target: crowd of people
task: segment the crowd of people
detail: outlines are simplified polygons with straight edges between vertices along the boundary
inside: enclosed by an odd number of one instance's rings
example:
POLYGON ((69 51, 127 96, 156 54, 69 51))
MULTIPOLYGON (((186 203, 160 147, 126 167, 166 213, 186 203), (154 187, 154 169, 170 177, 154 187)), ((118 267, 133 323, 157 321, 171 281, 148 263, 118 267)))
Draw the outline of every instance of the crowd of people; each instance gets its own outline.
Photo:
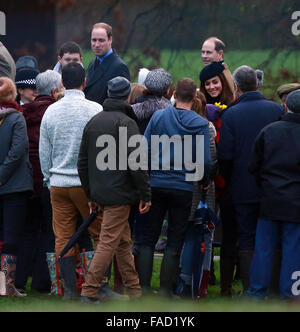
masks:
POLYGON ((151 283, 156 246, 160 238, 163 225, 167 219, 167 238, 160 271, 160 295, 176 298, 206 298, 213 269, 214 228, 199 222, 195 216, 204 205, 215 219, 221 221, 220 276, 220 295, 232 298, 235 294, 233 287, 234 271, 238 269, 243 288, 242 295, 262 299, 272 294, 288 299, 298 298, 297 277, 300 270, 300 200, 298 196, 300 185, 299 173, 300 147, 297 139, 300 128, 300 84, 292 82, 279 87, 277 92, 283 104, 266 99, 259 90, 263 84, 263 72, 244 65, 231 72, 224 60, 225 44, 216 37, 207 38, 202 45, 203 68, 199 74, 200 85, 190 78, 182 78, 175 84, 167 71, 161 68, 139 70, 138 83, 130 82, 130 70, 112 47, 113 37, 112 27, 105 23, 96 23, 91 31, 91 48, 95 56, 86 72, 82 64, 82 50, 76 42, 68 41, 60 47, 57 64, 52 68, 40 73, 37 59, 29 55, 20 57, 15 63, 4 45, 0 43, 0 249, 1 258, 0 296, 25 297, 29 276, 32 290, 60 295, 66 300, 80 299, 84 303, 97 303, 110 299, 136 299, 153 293, 151 283), (63 250, 79 229, 79 237, 63 256, 63 250), (113 267, 114 273, 113 290, 109 287, 113 267), (91 213, 96 217, 84 228, 91 213))

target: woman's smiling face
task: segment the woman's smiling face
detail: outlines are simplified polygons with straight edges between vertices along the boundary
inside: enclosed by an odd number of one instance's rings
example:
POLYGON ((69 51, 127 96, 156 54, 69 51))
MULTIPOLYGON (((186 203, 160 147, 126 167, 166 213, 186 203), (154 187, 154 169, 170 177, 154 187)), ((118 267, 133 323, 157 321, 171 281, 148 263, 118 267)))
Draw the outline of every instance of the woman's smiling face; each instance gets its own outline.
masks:
POLYGON ((216 76, 206 81, 205 82, 205 89, 209 95, 213 98, 215 98, 221 95, 223 87, 222 86, 222 82, 219 76, 216 76))

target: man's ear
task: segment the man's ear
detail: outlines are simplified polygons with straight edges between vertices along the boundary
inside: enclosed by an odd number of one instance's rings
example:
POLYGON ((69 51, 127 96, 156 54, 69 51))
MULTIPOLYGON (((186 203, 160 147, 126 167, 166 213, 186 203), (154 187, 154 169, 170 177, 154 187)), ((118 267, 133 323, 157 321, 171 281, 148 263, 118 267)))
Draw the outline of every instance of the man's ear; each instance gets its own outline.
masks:
POLYGON ((87 79, 86 76, 82 85, 83 90, 84 90, 86 86, 87 79))
POLYGON ((60 61, 61 63, 61 59, 62 59, 59 55, 57 58, 59 63, 60 61))
POLYGON ((223 60, 224 54, 224 50, 220 50, 218 53, 220 57, 220 61, 223 60))

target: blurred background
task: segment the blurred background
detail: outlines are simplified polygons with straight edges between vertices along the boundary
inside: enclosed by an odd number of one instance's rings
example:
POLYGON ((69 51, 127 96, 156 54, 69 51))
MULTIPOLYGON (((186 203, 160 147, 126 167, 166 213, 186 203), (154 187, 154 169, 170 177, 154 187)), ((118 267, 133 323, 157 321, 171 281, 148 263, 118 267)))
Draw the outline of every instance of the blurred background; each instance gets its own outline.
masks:
POLYGON ((133 82, 137 79, 138 70, 142 67, 154 68, 163 67, 173 75, 174 84, 180 77, 191 77, 199 84, 199 73, 203 66, 201 59, 201 46, 206 37, 215 36, 226 42, 225 60, 232 72, 240 65, 246 64, 265 72, 265 81, 262 92, 269 98, 277 99, 276 90, 280 84, 288 82, 300 82, 300 23, 292 19, 292 14, 300 9, 299 0, 213 0, 53 0, 13 0, 7 1, 1 0, 0 9, 6 15, 6 35, 0 36, 0 40, 5 44, 15 59, 23 55, 34 55, 39 61, 40 70, 51 68, 56 64, 58 48, 66 41, 73 40, 80 44, 84 51, 84 64, 86 68, 93 56, 90 50, 90 31, 94 23, 104 21, 114 27, 113 46, 130 67, 133 82), (292 27, 298 25, 299 35, 292 34, 292 27))

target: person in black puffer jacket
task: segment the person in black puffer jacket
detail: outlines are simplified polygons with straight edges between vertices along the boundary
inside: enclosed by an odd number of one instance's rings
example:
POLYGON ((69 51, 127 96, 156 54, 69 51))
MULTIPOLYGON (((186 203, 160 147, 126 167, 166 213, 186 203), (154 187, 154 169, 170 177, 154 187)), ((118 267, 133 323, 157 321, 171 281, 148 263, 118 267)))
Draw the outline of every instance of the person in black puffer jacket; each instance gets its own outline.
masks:
POLYGON ((279 242, 282 254, 280 280, 280 295, 282 299, 299 299, 300 294, 299 290, 300 262, 299 258, 300 252, 300 161, 300 145, 299 141, 300 129, 300 90, 296 90, 288 95, 286 102, 288 113, 284 115, 282 119, 263 128, 256 140, 249 166, 249 171, 255 176, 261 192, 259 218, 256 233, 255 249, 250 272, 250 286, 247 292, 251 297, 261 299, 265 297, 270 286, 273 258, 279 242))

